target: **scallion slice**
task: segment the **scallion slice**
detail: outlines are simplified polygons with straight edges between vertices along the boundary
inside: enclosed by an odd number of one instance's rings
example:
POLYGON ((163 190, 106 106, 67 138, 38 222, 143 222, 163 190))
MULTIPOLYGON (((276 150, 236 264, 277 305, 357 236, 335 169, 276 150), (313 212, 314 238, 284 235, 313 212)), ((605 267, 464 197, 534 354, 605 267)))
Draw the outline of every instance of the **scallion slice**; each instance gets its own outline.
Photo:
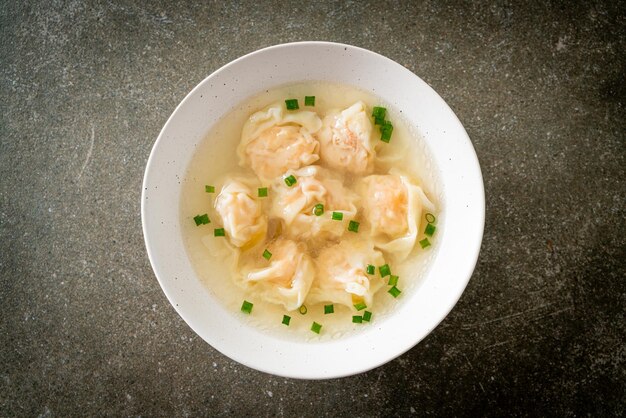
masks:
POLYGON ((431 223, 428 223, 424 231, 425 235, 433 237, 432 236, 437 228, 431 223))
POLYGON ((282 324, 289 326, 290 324, 291 317, 287 315, 283 315, 282 324))
POLYGON ((387 143, 390 141, 393 130, 393 126, 390 121, 386 121, 380 128, 381 134, 381 139, 382 141, 387 143))
POLYGON ((214 231, 214 236, 217 237, 223 237, 225 236, 225 232, 224 228, 215 228, 214 231))
POLYGON ((297 182, 296 178, 292 175, 290 175, 284 179, 285 182, 288 187, 290 187, 297 183, 297 182))
POLYGON ((308 310, 306 306, 305 305, 301 305, 298 310, 300 314, 304 315, 306 314, 308 310))
POLYGON ((311 327, 311 331, 312 331, 317 334, 319 334, 321 330, 322 326, 322 325, 316 322, 313 322, 311 327))
POLYGON ((395 275, 390 275, 390 277, 388 281, 388 285, 391 286, 396 286, 398 282, 399 277, 395 275))
POLYGON ((363 314, 363 321, 369 322, 371 320, 372 314, 370 311, 365 311, 363 314))
POLYGON ((374 106, 373 109, 372 116, 375 118, 382 118, 384 121, 384 119, 386 115, 386 108, 378 106, 374 106))
POLYGON ((211 185, 205 185, 205 192, 208 193, 214 193, 215 191, 215 187, 211 185))
POLYGON ((363 317, 358 315, 354 315, 356 316, 352 316, 352 322, 355 323, 362 323, 363 319, 363 317))
POLYGON ((324 308, 324 314, 330 314, 334 313, 334 305, 332 304, 328 305, 325 305, 324 308))
POLYGON ((339 221, 343 220, 343 213, 341 212, 332 212, 332 218, 333 220, 337 220, 339 221))
POLYGON ((268 188, 266 187, 262 187, 264 188, 258 188, 258 197, 267 197, 268 195, 268 188))
POLYGON ((364 302, 360 302, 356 304, 354 304, 355 309, 358 311, 360 311, 368 307, 367 306, 364 302))
POLYGON ((321 216, 324 212, 324 205, 320 203, 321 204, 317 204, 314 206, 313 213, 317 216, 321 216))
POLYGON ((194 219, 196 226, 197 226, 210 223, 210 220, 207 213, 202 215, 198 215, 194 217, 194 219))
POLYGON ((396 286, 392 286, 388 291, 394 298, 397 298, 401 293, 401 292, 396 286))
POLYGON ((262 255, 266 260, 270 260, 271 256, 272 258, 272 253, 266 249, 265 249, 262 255))
POLYGON ((315 96, 305 96, 305 106, 315 106, 315 96))
POLYGON ((286 108, 289 110, 295 110, 299 109, 298 100, 296 99, 286 99, 285 102, 286 108))
POLYGON ((424 240, 419 241, 419 243, 422 249, 429 247, 431 244, 427 237, 423 239, 424 240))
POLYGON ((383 278, 391 274, 391 272, 390 268, 388 264, 386 264, 382 266, 379 266, 379 271, 382 278, 383 276, 383 278))
POLYGON ((366 268, 366 270, 367 274, 371 275, 375 274, 375 267, 373 265, 369 264, 368 264, 366 268))
POLYGON ((434 215, 430 213, 426 213, 425 216, 427 222, 430 223, 435 223, 436 219, 434 215))
POLYGON ((348 229, 349 231, 357 233, 358 231, 359 226, 359 222, 353 221, 355 220, 350 220, 348 227, 348 229))
POLYGON ((245 299, 241 307, 241 311, 247 314, 250 314, 252 310, 253 306, 253 303, 249 302, 246 300, 245 299))

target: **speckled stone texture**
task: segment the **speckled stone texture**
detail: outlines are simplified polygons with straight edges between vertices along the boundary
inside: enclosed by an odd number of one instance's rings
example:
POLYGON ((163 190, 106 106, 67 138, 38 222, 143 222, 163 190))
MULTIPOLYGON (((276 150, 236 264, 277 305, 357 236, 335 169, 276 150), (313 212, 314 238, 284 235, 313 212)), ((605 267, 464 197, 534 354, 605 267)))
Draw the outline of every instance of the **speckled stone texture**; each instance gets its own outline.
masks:
POLYGON ((626 24, 624 2, 431 2, 262 3, 139 1, 3 1, 0 7, 0 415, 5 416, 360 416, 438 415, 443 416, 609 416, 623 414, 626 404, 625 248, 626 24), (179 101, 208 74, 241 55, 269 45, 298 40, 332 40, 365 47, 398 61, 428 82, 453 108, 471 136, 482 166, 487 198, 486 226, 480 261, 465 293, 447 319, 419 345, 389 364, 357 376, 329 381, 302 381, 279 378, 251 370, 226 358, 196 336, 170 306, 152 272, 144 249, 140 217, 140 196, 143 171, 154 140, 179 101))

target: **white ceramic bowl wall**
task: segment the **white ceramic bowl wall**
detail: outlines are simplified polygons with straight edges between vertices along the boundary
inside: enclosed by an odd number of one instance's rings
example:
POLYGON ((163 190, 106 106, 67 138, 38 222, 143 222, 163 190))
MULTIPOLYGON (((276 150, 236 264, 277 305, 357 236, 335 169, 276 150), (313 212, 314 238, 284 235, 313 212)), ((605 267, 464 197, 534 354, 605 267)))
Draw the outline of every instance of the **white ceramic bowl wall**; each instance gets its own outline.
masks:
POLYGON ((176 109, 163 128, 152 150, 145 173, 142 197, 142 219, 144 236, 151 264, 162 288, 174 308, 196 333, 220 352, 249 367, 281 376, 315 379, 345 376, 365 371, 385 363, 413 347, 441 322, 459 299, 471 276, 478 257, 484 226, 484 189, 478 160, 469 138, 459 120, 437 93, 418 77, 396 62, 370 51, 347 45, 322 42, 302 42, 275 46, 257 51, 232 62, 213 73, 192 90, 176 109), (372 92, 402 111, 407 121, 419 129, 439 171, 445 205, 444 225, 439 225, 438 251, 421 284, 388 320, 372 324, 365 332, 331 341, 301 343, 279 339, 247 326, 215 300, 197 277, 186 253, 180 226, 180 182, 196 148, 216 121, 237 104, 265 89, 308 80, 328 81, 348 84, 372 92))

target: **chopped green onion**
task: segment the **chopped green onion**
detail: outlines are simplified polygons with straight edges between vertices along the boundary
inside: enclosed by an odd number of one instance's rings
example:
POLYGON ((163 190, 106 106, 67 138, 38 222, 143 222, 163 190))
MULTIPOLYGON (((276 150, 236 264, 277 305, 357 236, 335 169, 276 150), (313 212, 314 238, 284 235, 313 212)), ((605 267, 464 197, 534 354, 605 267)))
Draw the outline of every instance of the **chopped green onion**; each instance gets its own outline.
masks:
POLYGON ((437 220, 436 219, 434 215, 430 213, 426 213, 425 217, 427 222, 429 223, 433 223, 437 220))
POLYGON ((268 195, 268 188, 266 187, 262 187, 264 188, 258 188, 258 197, 267 197, 268 195))
POLYGON ((247 314, 250 314, 252 310, 253 306, 253 304, 252 303, 247 301, 245 299, 241 307, 241 311, 247 314))
POLYGON ((379 267, 379 270, 381 277, 385 277, 389 275, 391 275, 391 271, 389 265, 387 264, 384 265, 379 267))
POLYGON ((225 236, 225 232, 224 228, 218 228, 214 229, 214 236, 217 237, 221 237, 225 236))
POLYGON ((390 121, 386 121, 385 124, 380 127, 381 135, 381 139, 382 141, 387 143, 390 141, 393 130, 393 126, 390 121))
POLYGON ((371 320, 372 314, 370 311, 365 311, 363 314, 363 321, 369 322, 371 320))
POLYGON ((431 223, 428 223, 424 231, 425 235, 432 236, 437 228, 431 223))
POLYGON ((289 110, 295 110, 299 109, 298 100, 296 99, 286 99, 285 102, 286 108, 289 110))
POLYGON ((330 314, 334 313, 334 305, 332 304, 328 305, 325 305, 324 308, 324 314, 330 314))
POLYGON ((392 286, 388 291, 394 298, 397 298, 401 293, 401 292, 396 286, 392 286))
POLYGON ((324 205, 320 203, 321 204, 317 204, 314 206, 313 213, 317 216, 321 216, 324 212, 324 205))
POLYGON ((306 306, 305 305, 301 305, 298 310, 300 314, 304 315, 306 314, 308 310, 306 306))
POLYGON ((297 182, 296 178, 292 175, 290 175, 284 179, 285 182, 288 187, 290 187, 297 183, 297 182))
POLYGON ((375 274, 375 267, 373 265, 369 264, 368 264, 366 268, 366 270, 367 274, 371 275, 375 274))
POLYGON ((358 222, 351 220, 349 223, 348 229, 349 231, 357 233, 358 231, 359 226, 359 222, 358 222))
POLYGON ((282 324, 289 326, 290 324, 291 317, 287 315, 283 315, 282 324))
POLYGON ((210 223, 210 220, 207 213, 203 215, 198 215, 194 217, 194 220, 197 226, 210 223))
POLYGON ((265 249, 262 256, 267 260, 270 260, 271 256, 272 258, 272 253, 266 249, 265 249))
POLYGON ((214 193, 215 191, 215 187, 210 185, 205 185, 205 189, 206 193, 214 193))
POLYGON ((376 105, 373 109, 372 116, 375 118, 382 118, 384 121, 384 119, 386 115, 386 108, 377 106, 376 105))
POLYGON ((396 275, 390 275, 390 277, 388 281, 388 285, 391 286, 396 286, 398 282, 399 277, 396 275))
POLYGON ((355 309, 358 311, 360 311, 368 307, 367 306, 364 302, 360 302, 356 304, 354 304, 355 309))
POLYGON ((332 218, 333 220, 337 220, 341 221, 343 218, 343 213, 341 212, 332 212, 332 218))
POLYGON ((305 106, 315 106, 315 96, 305 96, 305 106))
POLYGON ((362 323, 363 319, 363 317, 362 316, 354 315, 356 316, 352 316, 352 322, 355 323, 362 323))
POLYGON ((377 125, 384 125, 385 121, 384 118, 380 117, 374 117, 374 124, 377 125))
POLYGON ((424 240, 419 241, 419 245, 420 244, 422 249, 429 247, 431 244, 427 237, 423 239, 424 240))
POLYGON ((321 330, 322 326, 322 325, 314 321, 311 327, 311 331, 315 332, 313 333, 319 334, 321 330))

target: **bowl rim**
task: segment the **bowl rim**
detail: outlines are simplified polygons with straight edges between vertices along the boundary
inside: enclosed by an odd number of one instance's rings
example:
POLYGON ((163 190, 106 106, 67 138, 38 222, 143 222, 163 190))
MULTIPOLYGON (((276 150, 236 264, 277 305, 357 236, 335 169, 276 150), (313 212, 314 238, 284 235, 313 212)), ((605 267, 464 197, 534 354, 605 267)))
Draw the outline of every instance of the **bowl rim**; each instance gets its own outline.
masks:
POLYGON ((239 358, 228 353, 206 340, 197 323, 185 315, 182 307, 175 303, 174 295, 168 291, 168 287, 158 271, 157 256, 150 240, 150 234, 146 220, 147 216, 147 199, 150 167, 154 164, 155 156, 161 142, 165 141, 165 133, 179 112, 204 85, 211 79, 244 61, 267 52, 303 46, 341 47, 373 55, 378 59, 386 60, 396 65, 401 65, 382 55, 367 49, 343 43, 320 41, 300 41, 274 45, 259 49, 244 55, 229 62, 211 73, 198 83, 183 99, 175 108, 160 131, 152 147, 147 161, 142 183, 141 204, 141 210, 142 230, 150 264, 163 292, 174 309, 193 331, 201 337, 215 349, 230 358, 246 366, 269 374, 292 378, 314 380, 319 379, 338 378, 362 373, 380 366, 398 357, 417 345, 437 327, 448 315, 457 303, 465 290, 472 276, 476 266, 482 244, 485 222, 485 205, 484 180, 476 151, 464 127, 452 109, 434 89, 413 72, 401 66, 407 71, 427 89, 436 96, 461 129, 472 153, 472 158, 474 165, 473 170, 480 180, 476 198, 473 203, 478 206, 480 218, 475 220, 480 227, 472 246, 468 249, 472 263, 468 265, 462 286, 446 300, 445 314, 441 316, 428 327, 428 331, 415 339, 413 343, 395 351, 392 355, 373 362, 363 363, 362 367, 339 373, 322 375, 311 374, 307 375, 283 372, 251 362, 246 358, 239 358))

